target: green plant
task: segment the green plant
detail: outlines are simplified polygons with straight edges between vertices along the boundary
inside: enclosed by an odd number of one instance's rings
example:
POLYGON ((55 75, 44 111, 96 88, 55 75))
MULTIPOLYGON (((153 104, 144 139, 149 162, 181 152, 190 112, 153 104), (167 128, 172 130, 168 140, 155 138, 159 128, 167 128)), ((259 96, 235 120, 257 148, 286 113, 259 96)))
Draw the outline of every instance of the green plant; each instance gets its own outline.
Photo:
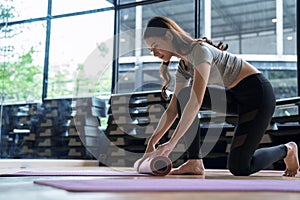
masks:
POLYGON ((42 91, 42 67, 37 65, 33 64, 33 56, 35 52, 32 47, 28 52, 23 55, 19 56, 17 60, 13 62, 0 62, 1 87, 4 92, 5 98, 6 100, 21 101, 30 101, 38 99, 41 99, 42 91))

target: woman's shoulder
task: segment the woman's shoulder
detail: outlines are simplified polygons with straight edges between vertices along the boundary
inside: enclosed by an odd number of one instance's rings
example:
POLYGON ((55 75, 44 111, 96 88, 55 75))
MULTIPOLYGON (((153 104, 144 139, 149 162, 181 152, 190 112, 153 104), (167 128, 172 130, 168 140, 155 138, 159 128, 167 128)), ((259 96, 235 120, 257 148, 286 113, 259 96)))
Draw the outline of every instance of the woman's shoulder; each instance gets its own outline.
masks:
POLYGON ((205 61, 210 63, 212 60, 214 56, 215 52, 213 52, 213 49, 214 47, 210 45, 203 42, 197 44, 193 47, 191 52, 188 57, 190 62, 197 65, 198 64, 205 61))
POLYGON ((213 53, 214 51, 219 52, 217 51, 221 51, 221 50, 213 46, 212 45, 205 42, 200 42, 194 47, 196 52, 197 50, 199 51, 213 53))

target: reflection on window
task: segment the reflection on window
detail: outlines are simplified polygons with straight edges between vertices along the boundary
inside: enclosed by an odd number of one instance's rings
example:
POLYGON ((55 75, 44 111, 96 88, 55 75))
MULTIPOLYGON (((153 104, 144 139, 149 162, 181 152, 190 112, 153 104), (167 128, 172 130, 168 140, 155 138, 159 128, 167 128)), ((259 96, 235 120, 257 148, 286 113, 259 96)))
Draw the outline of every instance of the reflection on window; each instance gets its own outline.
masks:
POLYGON ((93 14, 58 19, 52 20, 52 25, 50 47, 49 75, 48 92, 48 98, 83 96, 91 96, 96 92, 100 92, 98 89, 101 88, 101 92, 107 92, 110 91, 111 85, 107 80, 110 76, 107 72, 103 73, 99 72, 100 68, 105 68, 104 72, 108 66, 107 60, 111 61, 111 57, 113 34, 113 12, 112 11, 93 14), (91 79, 90 75, 94 76, 98 71, 101 77, 101 83, 99 83, 99 77, 94 77, 91 79), (92 63, 92 67, 86 70, 85 62, 92 63), (93 57, 96 51, 97 56, 93 57))

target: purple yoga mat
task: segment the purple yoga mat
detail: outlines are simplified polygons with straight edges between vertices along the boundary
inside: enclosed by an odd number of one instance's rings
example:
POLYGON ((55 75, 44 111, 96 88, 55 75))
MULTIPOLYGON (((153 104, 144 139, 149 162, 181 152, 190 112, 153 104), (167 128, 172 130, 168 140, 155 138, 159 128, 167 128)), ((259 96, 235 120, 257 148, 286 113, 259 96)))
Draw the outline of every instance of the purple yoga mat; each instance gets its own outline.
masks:
MULTIPOLYGON (((111 170, 109 171, 100 171, 94 170, 92 171, 20 171, 12 172, 0 173, 0 177, 8 177, 29 176, 151 176, 150 173, 148 174, 140 172, 134 171, 111 170)), ((211 173, 230 173, 227 169, 219 170, 221 169, 206 169, 206 172, 211 173)), ((274 173, 282 175, 283 171, 263 170, 262 169, 261 173, 274 173)))
POLYGON ((137 172, 114 171, 98 171, 94 170, 96 171, 44 171, 46 172, 40 171, 21 171, 9 173, 0 173, 0 177, 8 177, 27 176, 149 176, 145 174, 140 174, 137 172))
POLYGON ((130 192, 153 191, 175 191, 179 192, 204 191, 214 191, 216 192, 227 191, 260 192, 258 191, 289 192, 300 192, 300 180, 253 180, 255 179, 247 180, 243 179, 239 180, 217 179, 198 179, 152 178, 146 178, 144 179, 116 179, 82 180, 40 180, 33 182, 36 184, 44 185, 75 192, 130 192))

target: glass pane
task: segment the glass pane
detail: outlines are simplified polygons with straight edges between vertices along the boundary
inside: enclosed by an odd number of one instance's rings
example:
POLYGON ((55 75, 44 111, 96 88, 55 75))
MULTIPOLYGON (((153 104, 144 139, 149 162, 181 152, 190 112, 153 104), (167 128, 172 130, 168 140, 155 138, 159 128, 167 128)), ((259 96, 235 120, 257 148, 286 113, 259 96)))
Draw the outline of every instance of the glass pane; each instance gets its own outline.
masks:
POLYGON ((2 75, 0 86, 4 91, 5 96, 4 97, 5 102, 24 102, 40 101, 42 96, 42 86, 45 44, 46 22, 36 22, 34 23, 28 23, 9 26, 1 30, 1 46, 0 51, 1 55, 1 59, 0 63, 1 67, 0 72, 2 75))
POLYGON ((272 22, 272 19, 276 18, 276 0, 266 1, 230 0, 226 1, 218 0, 211 0, 211 35, 210 37, 216 41, 222 40, 226 40, 230 47, 230 51, 233 53, 248 54, 276 54, 276 23, 272 22))
MULTIPOLYGON (((138 2, 149 1, 147 0, 119 0, 119 3, 120 5, 125 4, 138 2)), ((112 1, 114 0, 110 0, 108 1, 112 1)))
MULTIPOLYGON (((298 96, 297 77, 297 30, 296 26, 297 21, 296 14, 296 0, 287 0, 283 2, 283 25, 282 23, 283 29, 283 54, 289 56, 283 56, 283 62, 279 66, 284 70, 279 70, 276 77, 277 85, 278 85, 276 94, 279 98, 282 97, 289 97, 298 96)), ((293 112, 295 113, 289 112, 293 114, 300 112, 293 112)))
POLYGON ((89 10, 99 9, 102 8, 110 7, 114 6, 112 4, 105 0, 72 0, 72 2, 69 1, 71 0, 52 0, 52 15, 56 15, 68 13, 84 11, 89 10))
POLYGON ((297 43, 296 38, 297 34, 297 30, 296 23, 297 22, 296 15, 296 0, 287 0, 283 1, 283 53, 285 54, 292 55, 296 55, 297 53, 296 45, 297 43))
MULTIPOLYGON (((176 0, 172 1, 168 1, 159 3, 154 3, 150 5, 140 6, 120 10, 120 25, 119 64, 118 81, 117 88, 114 89, 120 93, 144 90, 159 90, 161 86, 161 80, 159 73, 160 60, 152 56, 146 47, 142 38, 142 31, 145 27, 149 19, 157 15, 169 17, 178 23, 182 28, 193 36, 195 28, 194 27, 195 22, 194 18, 195 6, 195 1, 191 0, 185 1, 176 0)), ((175 59, 170 68, 172 74, 175 70, 177 61, 175 59)))
POLYGON ((113 27, 114 11, 109 11, 105 12, 56 19, 52 21, 50 48, 49 75, 48 90, 48 98, 83 96, 92 96, 96 93, 106 93, 111 91, 111 70, 113 43, 113 27))
POLYGON ((229 45, 228 51, 239 55, 259 69, 272 83, 275 93, 277 99, 282 98, 297 96, 297 81, 296 34, 296 0, 280 1, 273 0, 265 1, 231 0, 225 1, 219 0, 205 1, 203 0, 202 15, 208 18, 202 18, 201 25, 202 35, 210 37, 215 43, 222 41, 229 45), (209 12, 206 11, 209 7, 211 11, 211 17, 209 12))
POLYGON ((122 4, 120 5, 124 4, 138 2, 142 0, 119 0, 119 4, 122 4))
MULTIPOLYGON (((41 17, 46 17, 47 15, 48 0, 8 0, 4 1, 1 1, 0 8, 0 10, 4 9, 5 12, 10 15, 9 21, 14 21, 27 19, 41 17)), ((3 22, 3 19, 1 15, 0 20, 0 22, 3 22)))

